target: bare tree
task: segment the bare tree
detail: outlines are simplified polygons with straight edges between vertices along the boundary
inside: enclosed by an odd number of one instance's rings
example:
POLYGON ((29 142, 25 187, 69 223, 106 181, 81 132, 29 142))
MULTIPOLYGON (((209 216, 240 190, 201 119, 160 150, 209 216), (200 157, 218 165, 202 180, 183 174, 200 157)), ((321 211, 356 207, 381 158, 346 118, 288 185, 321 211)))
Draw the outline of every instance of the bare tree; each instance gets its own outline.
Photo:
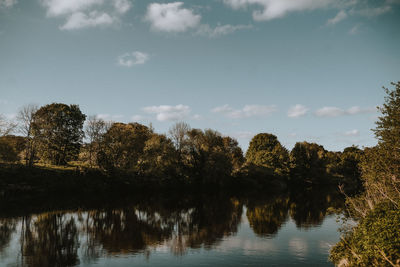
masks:
POLYGON ((112 122, 107 122, 100 118, 99 118, 95 115, 90 115, 86 123, 85 130, 85 132, 86 136, 89 142, 88 146, 89 150, 89 163, 91 167, 92 167, 94 159, 93 155, 94 155, 96 151, 97 153, 99 148, 99 144, 103 135, 108 131, 112 124, 112 122))
POLYGON ((170 128, 168 133, 180 155, 185 143, 185 142, 187 138, 187 134, 191 129, 191 128, 187 123, 183 122, 177 122, 170 128))
POLYGON ((27 166, 32 166, 33 164, 35 153, 35 141, 32 137, 32 127, 34 116, 34 115, 37 111, 40 108, 35 104, 30 104, 23 106, 19 111, 17 117, 18 122, 19 120, 19 125, 18 129, 21 134, 23 134, 26 139, 25 160, 27 166))
POLYGON ((11 134, 15 129, 17 125, 14 123, 8 120, 7 119, 4 115, 0 114, 0 137, 3 136, 5 136, 11 134))

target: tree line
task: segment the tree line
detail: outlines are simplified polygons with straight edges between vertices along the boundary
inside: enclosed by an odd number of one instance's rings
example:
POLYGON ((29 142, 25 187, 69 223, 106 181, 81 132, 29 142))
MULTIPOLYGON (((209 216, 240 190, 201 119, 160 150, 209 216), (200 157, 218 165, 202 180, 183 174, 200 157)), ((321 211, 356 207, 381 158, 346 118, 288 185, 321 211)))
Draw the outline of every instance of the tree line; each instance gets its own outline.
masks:
POLYGON ((107 174, 130 174, 140 177, 149 177, 165 181, 223 184, 236 178, 258 184, 269 183, 281 186, 289 182, 314 184, 323 183, 349 183, 353 187, 357 187, 360 175, 358 165, 364 154, 363 150, 353 146, 345 149, 341 152, 328 151, 322 146, 314 143, 297 142, 291 152, 283 146, 275 135, 268 133, 261 133, 254 136, 245 155, 235 139, 211 129, 194 129, 184 122, 179 122, 173 125, 166 134, 156 133, 151 125, 147 126, 136 122, 126 123, 106 121, 96 116, 87 116, 82 113, 78 105, 69 105, 61 103, 53 103, 39 107, 29 104, 21 108, 15 122, 8 122, 4 118, 0 119, 0 162, 22 162, 29 167, 36 165, 49 164, 57 166, 73 165, 83 169, 98 169, 107 174), (16 131, 21 135, 11 135, 16 131))

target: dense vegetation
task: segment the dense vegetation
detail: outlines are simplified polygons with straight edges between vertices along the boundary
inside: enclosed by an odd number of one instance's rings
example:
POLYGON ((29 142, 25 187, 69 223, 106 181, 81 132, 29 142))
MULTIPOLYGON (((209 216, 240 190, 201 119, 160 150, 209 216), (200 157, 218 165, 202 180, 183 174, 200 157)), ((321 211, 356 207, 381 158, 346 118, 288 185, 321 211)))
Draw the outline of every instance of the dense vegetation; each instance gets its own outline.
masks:
POLYGON ((318 184, 345 184, 349 192, 359 188, 359 179, 358 164, 364 152, 356 147, 350 147, 341 152, 328 152, 321 145, 304 142, 297 143, 292 151, 287 150, 273 134, 261 133, 253 137, 245 157, 236 140, 211 129, 192 129, 187 123, 179 122, 172 126, 167 134, 156 133, 152 127, 136 123, 107 122, 95 116, 86 117, 76 105, 53 103, 39 108, 30 104, 20 109, 17 122, 9 122, 2 119, 0 125, 0 181, 3 186, 2 192, 9 195, 13 190, 17 193, 22 185, 32 190, 42 184, 61 192, 67 188, 74 188, 84 181, 97 190, 104 179, 99 177, 112 177, 114 185, 118 184, 118 179, 125 179, 120 183, 141 185, 151 183, 155 186, 183 187, 187 186, 220 188, 224 187, 249 188, 261 188, 279 191, 293 184, 313 185, 318 184), (21 135, 10 135, 13 131, 21 135), (60 174, 62 169, 67 170, 60 174))
POLYGON ((353 218, 359 223, 354 227, 346 228, 343 238, 331 251, 331 261, 340 266, 400 266, 400 169, 400 82, 393 84, 394 90, 385 89, 387 94, 384 105, 378 109, 383 113, 378 119, 376 128, 374 131, 379 144, 375 147, 366 149, 360 165, 361 169, 364 192, 356 197, 348 197, 347 202, 353 218))

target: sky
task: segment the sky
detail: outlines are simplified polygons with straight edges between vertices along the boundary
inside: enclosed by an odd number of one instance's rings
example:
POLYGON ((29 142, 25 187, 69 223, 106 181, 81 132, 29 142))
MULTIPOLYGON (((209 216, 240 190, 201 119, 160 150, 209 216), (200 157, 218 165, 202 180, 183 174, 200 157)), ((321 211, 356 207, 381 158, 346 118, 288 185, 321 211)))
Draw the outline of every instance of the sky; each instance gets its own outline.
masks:
POLYGON ((176 122, 185 121, 193 128, 210 128, 236 138, 245 151, 253 135, 264 132, 275 134, 283 145, 290 149, 299 141, 317 142, 330 150, 338 151, 353 144, 361 147, 374 146, 376 142, 372 130, 379 115, 376 107, 383 104, 385 94, 381 86, 392 88, 390 83, 400 81, 400 0, 239 0, 168 1, 124 0, 0 0, 0 113, 12 119, 22 105, 32 103, 43 105, 57 102, 79 105, 83 113, 100 117, 106 120, 152 124, 157 132, 164 133, 176 122))

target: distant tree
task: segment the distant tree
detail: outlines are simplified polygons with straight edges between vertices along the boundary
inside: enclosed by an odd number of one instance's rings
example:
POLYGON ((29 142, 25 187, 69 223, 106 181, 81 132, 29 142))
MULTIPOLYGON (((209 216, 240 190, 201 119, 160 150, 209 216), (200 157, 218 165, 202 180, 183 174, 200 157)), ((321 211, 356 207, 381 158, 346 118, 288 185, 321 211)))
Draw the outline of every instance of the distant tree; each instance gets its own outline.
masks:
POLYGON ((236 148, 225 146, 223 137, 218 132, 208 129, 204 131, 204 132, 198 129, 193 129, 188 132, 188 140, 184 152, 184 163, 190 171, 189 176, 195 177, 204 183, 222 184, 224 179, 231 175, 233 168, 232 156, 229 151, 236 150, 236 148))
POLYGON ((97 156, 98 165, 102 168, 109 171, 116 170, 137 171, 138 167, 138 162, 142 154, 147 141, 153 134, 149 127, 143 125, 138 123, 131 123, 127 124, 121 123, 113 123, 112 125, 104 135, 100 144, 102 148, 100 150, 97 156))
POLYGON ((36 146, 35 141, 33 137, 33 131, 32 127, 34 119, 34 114, 38 111, 38 106, 34 104, 29 104, 24 106, 20 109, 18 113, 17 118, 19 122, 19 132, 24 136, 26 140, 25 155, 25 160, 26 166, 33 166, 36 150, 36 146))
POLYGON ((184 147, 188 137, 188 133, 191 129, 191 128, 187 123, 183 122, 178 122, 172 126, 169 130, 169 135, 177 150, 179 154, 182 152, 183 147, 184 147))
POLYGON ((104 135, 108 130, 111 126, 111 123, 107 122, 102 119, 97 117, 96 115, 93 115, 88 117, 85 127, 84 126, 85 135, 88 140, 87 148, 88 154, 88 161, 91 168, 96 161, 95 157, 99 151, 101 141, 104 135))
POLYGON ((229 155, 232 165, 234 171, 235 171, 239 170, 242 166, 245 160, 243 154, 243 152, 238 143, 238 141, 228 136, 224 137, 223 138, 223 142, 226 153, 229 155))
POLYGON ((12 163, 20 160, 20 153, 24 150, 25 144, 25 139, 20 136, 8 135, 6 136, 1 136, 0 139, 0 161, 6 162, 10 162, 12 163))
POLYGON ((289 154, 286 148, 282 146, 275 135, 267 133, 260 133, 253 137, 251 141, 248 149, 246 154, 246 158, 247 162, 253 164, 257 166, 268 168, 272 170, 279 175, 287 175, 289 171, 289 154))
POLYGON ((315 143, 301 142, 295 143, 295 145, 290 154, 291 175, 294 179, 298 181, 319 182, 325 178, 326 174, 326 155, 327 151, 322 146, 315 143))
POLYGON ((139 164, 140 173, 150 176, 167 179, 172 178, 176 178, 177 174, 179 158, 176 150, 171 140, 164 135, 153 133, 150 138, 146 141, 143 149, 143 153, 140 155, 139 164))
POLYGON ((359 181, 361 176, 361 170, 360 163, 362 160, 364 155, 364 151, 355 146, 351 146, 344 149, 343 152, 340 157, 339 169, 339 173, 345 177, 351 178, 359 181))
POLYGON ((40 157, 44 160, 57 165, 65 165, 69 160, 77 158, 84 134, 83 129, 83 125, 86 116, 81 111, 78 105, 69 105, 58 103, 54 103, 42 107, 34 114, 32 128, 33 137, 38 143, 38 150, 40 157))
POLYGON ((6 118, 4 115, 0 114, 0 136, 5 136, 10 134, 15 130, 16 126, 16 124, 6 119, 6 118))

